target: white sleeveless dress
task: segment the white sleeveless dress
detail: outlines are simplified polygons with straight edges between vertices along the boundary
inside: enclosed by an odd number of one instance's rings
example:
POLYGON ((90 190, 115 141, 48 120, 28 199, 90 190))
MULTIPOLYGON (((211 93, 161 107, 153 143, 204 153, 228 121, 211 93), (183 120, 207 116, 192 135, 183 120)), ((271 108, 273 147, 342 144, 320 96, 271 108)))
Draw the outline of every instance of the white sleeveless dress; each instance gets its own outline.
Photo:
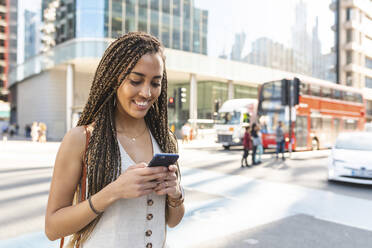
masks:
MULTIPOLYGON (((152 194, 132 199, 123 199, 119 200, 107 208, 104 212, 88 240, 81 246, 84 248, 146 248, 161 248, 166 247, 165 243, 166 237, 165 208, 165 196, 159 196, 153 193, 152 194)), ((126 152, 119 142, 122 167, 122 173, 131 165, 134 165, 135 163, 126 152)), ((160 153, 161 151, 156 141, 150 133, 154 153, 160 153)))

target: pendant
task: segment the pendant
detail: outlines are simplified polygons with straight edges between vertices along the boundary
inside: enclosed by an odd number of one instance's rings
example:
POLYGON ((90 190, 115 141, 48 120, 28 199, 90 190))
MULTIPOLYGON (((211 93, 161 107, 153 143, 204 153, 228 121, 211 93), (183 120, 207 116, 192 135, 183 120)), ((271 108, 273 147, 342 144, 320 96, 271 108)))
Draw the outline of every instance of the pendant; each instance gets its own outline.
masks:
POLYGON ((132 138, 132 141, 135 142, 137 140, 134 138, 132 138))

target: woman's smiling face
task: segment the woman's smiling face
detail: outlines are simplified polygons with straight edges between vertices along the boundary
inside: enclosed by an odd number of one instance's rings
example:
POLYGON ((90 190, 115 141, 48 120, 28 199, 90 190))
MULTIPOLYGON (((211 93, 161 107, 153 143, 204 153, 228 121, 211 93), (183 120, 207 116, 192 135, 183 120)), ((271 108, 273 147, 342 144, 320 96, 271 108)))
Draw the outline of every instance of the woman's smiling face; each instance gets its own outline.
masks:
POLYGON ((144 118, 148 110, 161 94, 161 86, 164 64, 160 53, 154 54, 146 54, 142 56, 130 73, 124 80, 119 87, 117 91, 117 108, 120 114, 136 119, 144 118))

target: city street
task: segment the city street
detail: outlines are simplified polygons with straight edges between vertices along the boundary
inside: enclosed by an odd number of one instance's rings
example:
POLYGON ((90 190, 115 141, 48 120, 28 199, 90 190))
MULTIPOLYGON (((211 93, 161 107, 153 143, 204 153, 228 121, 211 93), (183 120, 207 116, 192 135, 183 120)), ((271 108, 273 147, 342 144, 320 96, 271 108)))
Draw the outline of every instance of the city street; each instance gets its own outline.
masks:
MULTIPOLYGON (((274 154, 264 154, 262 164, 248 168, 240 168, 241 149, 224 150, 211 142, 202 142, 194 141, 190 144, 180 145, 180 162, 182 173, 182 183, 186 191, 186 214, 180 225, 173 229, 168 229, 168 243, 170 247, 275 247, 298 247, 302 248, 323 247, 356 247, 360 248, 369 247, 372 242, 372 221, 369 217, 372 206, 372 187, 332 182, 327 182, 327 157, 331 151, 327 150, 308 152, 296 152, 284 161, 275 159, 274 154)), ((26 141, 0 142, 0 213, 0 248, 11 247, 58 247, 58 242, 49 242, 43 233, 44 223, 44 215, 55 155, 60 143, 33 143, 26 141)))

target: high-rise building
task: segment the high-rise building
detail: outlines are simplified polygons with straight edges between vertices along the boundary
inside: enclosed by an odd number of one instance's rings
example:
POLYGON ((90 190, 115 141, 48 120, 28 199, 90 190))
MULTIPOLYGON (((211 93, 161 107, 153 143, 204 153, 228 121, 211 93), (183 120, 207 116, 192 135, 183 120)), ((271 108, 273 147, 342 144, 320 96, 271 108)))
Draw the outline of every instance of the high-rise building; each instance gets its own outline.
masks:
POLYGON ((372 121, 372 0, 355 0, 351 1, 347 0, 334 0, 329 7, 335 12, 336 19, 334 28, 336 39, 334 50, 337 54, 336 71, 337 73, 338 83, 364 89, 367 102, 367 120, 372 121))
POLYGON ((231 55, 231 59, 234 60, 238 61, 242 60, 242 52, 244 48, 246 37, 246 35, 243 31, 242 33, 235 34, 235 40, 232 48, 231 55))
POLYGON ((301 0, 295 7, 295 20, 294 25, 292 28, 292 48, 294 51, 295 59, 297 62, 296 66, 294 70, 298 73, 308 75, 312 75, 312 39, 308 33, 307 26, 307 4, 301 0))
POLYGON ((0 2, 0 95, 2 99, 5 99, 7 94, 7 73, 9 65, 8 62, 8 20, 8 8, 7 3, 3 0, 1 1, 0 2))

